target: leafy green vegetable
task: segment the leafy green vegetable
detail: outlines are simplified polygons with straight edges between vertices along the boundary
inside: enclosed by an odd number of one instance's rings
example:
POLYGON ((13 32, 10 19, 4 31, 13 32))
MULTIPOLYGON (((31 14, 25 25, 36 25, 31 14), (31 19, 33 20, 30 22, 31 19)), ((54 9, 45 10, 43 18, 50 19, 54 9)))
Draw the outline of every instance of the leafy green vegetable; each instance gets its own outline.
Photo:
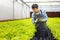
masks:
MULTIPOLYGON (((36 34, 33 34, 37 31, 36 30, 34 26, 31 21, 31 19, 25 19, 23 20, 17 20, 4 22, 0 22, 0 40, 29 40, 36 34)), ((52 33, 53 33, 54 37, 58 39, 59 40, 60 40, 60 18, 49 18, 47 22, 47 26, 50 28, 52 33)))
POLYGON ((59 40, 60 40, 60 18, 49 18, 47 22, 47 26, 50 28, 52 33, 53 33, 54 37, 58 39, 59 40))
POLYGON ((31 19, 26 19, 22 20, 18 20, 5 22, 0 22, 0 40, 30 40, 34 35, 35 31, 36 31, 34 26, 31 21, 31 19))

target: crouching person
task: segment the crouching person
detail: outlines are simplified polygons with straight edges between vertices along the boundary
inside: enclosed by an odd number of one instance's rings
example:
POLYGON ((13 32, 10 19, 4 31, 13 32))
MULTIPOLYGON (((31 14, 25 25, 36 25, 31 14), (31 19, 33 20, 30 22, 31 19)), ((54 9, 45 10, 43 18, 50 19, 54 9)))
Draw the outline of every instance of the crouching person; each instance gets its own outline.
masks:
POLYGON ((38 6, 37 4, 33 4, 32 7, 33 12, 32 17, 32 23, 35 24, 37 32, 36 31, 34 38, 33 36, 32 40, 54 40, 52 38, 48 38, 48 36, 51 37, 51 34, 49 30, 46 25, 46 23, 48 19, 48 17, 45 11, 46 10, 42 10, 40 9, 39 11, 38 6))

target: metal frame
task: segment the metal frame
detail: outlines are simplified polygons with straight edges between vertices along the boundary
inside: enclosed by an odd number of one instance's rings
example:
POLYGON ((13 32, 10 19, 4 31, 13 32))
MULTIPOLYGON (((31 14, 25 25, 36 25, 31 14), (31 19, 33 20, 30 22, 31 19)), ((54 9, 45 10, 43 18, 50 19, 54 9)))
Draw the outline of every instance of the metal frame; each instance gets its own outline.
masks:
MULTIPOLYGON (((51 3, 54 2, 60 2, 60 1, 41 1, 35 3, 48 3, 51 2, 51 3)), ((25 2, 28 3, 34 3, 36 2, 25 2)))
POLYGON ((21 2, 25 4, 29 7, 29 5, 25 2, 22 0, 20 0, 21 2))
MULTIPOLYGON (((14 15, 14 3, 18 1, 18 0, 13 0, 13 20, 15 18, 14 15)), ((20 0, 21 2, 30 8, 28 4, 22 0, 20 0)), ((18 2, 18 3, 19 3, 20 2, 18 2)))

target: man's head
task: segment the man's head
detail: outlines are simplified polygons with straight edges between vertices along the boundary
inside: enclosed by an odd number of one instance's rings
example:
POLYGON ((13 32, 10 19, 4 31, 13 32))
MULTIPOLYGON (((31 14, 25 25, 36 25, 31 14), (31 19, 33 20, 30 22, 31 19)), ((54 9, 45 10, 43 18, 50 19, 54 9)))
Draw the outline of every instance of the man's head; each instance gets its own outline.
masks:
POLYGON ((39 12, 38 7, 38 5, 37 4, 33 4, 32 7, 33 11, 36 13, 38 13, 39 12))

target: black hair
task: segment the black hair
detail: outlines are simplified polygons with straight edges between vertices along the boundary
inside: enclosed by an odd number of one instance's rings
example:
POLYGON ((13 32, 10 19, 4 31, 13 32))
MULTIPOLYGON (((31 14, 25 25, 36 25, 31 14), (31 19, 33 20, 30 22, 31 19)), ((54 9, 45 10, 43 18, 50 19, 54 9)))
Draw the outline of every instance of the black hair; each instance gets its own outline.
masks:
POLYGON ((38 8, 38 5, 37 4, 33 4, 32 7, 32 9, 37 8, 38 8))

